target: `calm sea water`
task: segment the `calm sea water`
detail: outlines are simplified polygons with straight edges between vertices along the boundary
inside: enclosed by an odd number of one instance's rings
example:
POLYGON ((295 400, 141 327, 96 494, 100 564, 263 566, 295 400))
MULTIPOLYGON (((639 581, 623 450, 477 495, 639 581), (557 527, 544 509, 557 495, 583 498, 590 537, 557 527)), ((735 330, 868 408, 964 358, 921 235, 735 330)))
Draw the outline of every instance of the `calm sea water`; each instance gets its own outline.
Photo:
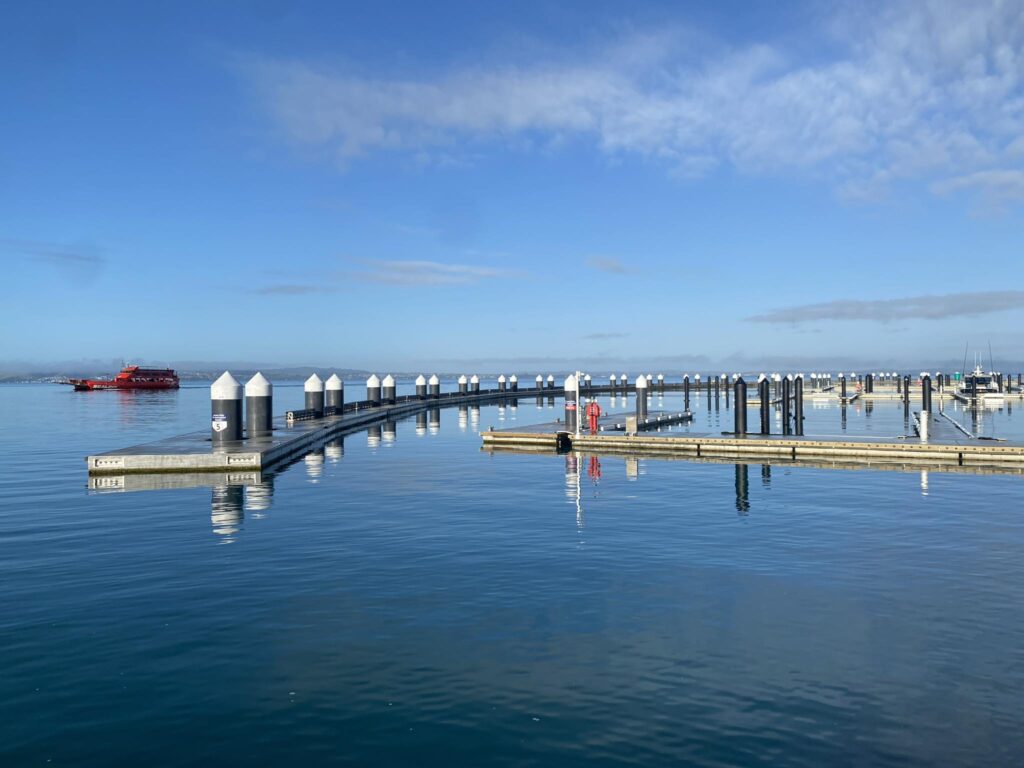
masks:
MULTIPOLYGON (((844 470, 567 456, 489 455, 481 451, 477 430, 549 420, 561 411, 523 398, 517 408, 444 409, 439 424, 425 429, 411 418, 377 434, 358 433, 273 475, 262 489, 232 496, 207 488, 127 493, 88 494, 83 455, 202 428, 209 416, 207 388, 148 394, 76 393, 54 386, 4 386, 0 396, 0 765, 138 765, 255 764, 504 765, 1019 765, 1024 757, 1024 477, 844 470)), ((849 409, 846 433, 904 434, 902 406, 891 403, 849 409)), ((839 410, 808 404, 808 432, 842 434, 839 410)), ((728 429, 732 413, 695 400, 696 430, 728 429)), ((984 416, 999 435, 1013 435, 1021 420, 1001 410, 984 416)), ((278 387, 276 411, 301 406, 301 387, 278 387)), ((667 395, 661 407, 678 410, 682 397, 667 395)))

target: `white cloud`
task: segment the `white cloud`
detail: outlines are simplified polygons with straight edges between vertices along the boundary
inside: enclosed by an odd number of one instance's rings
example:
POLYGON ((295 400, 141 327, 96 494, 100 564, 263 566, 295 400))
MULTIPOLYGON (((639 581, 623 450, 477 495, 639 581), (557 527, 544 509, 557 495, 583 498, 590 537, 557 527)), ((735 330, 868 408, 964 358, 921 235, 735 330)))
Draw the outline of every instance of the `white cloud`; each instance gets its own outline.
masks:
MULTIPOLYGON (((365 77, 321 68, 300 61, 250 60, 246 66, 282 129, 295 141, 328 149, 344 162, 375 151, 402 151, 411 155, 457 157, 475 143, 502 142, 515 147, 558 144, 568 139, 590 140, 606 154, 635 154, 666 164, 672 172, 694 177, 726 163, 743 172, 776 173, 797 171, 823 177, 851 196, 870 197, 899 180, 935 181, 991 171, 1020 172, 1020 138, 1024 133, 1024 14, 1016 2, 969 3, 938 1, 854 6, 835 15, 818 33, 828 51, 809 62, 770 40, 733 49, 687 31, 614 40, 603 50, 543 63, 484 65, 414 79, 365 77)), ((977 185, 945 185, 946 192, 977 185)))

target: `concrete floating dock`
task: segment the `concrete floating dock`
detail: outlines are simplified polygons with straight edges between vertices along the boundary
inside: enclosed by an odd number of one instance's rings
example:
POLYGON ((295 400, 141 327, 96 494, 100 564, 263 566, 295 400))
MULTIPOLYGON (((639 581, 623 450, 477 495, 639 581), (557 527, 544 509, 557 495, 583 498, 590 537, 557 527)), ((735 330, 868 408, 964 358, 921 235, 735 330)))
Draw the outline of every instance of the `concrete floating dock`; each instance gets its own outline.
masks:
POLYGON ((557 429, 558 425, 549 424, 523 429, 481 432, 484 450, 563 451, 569 450, 593 453, 619 453, 657 457, 741 459, 780 462, 838 462, 863 466, 881 463, 912 464, 916 466, 987 467, 1003 467, 1024 475, 1024 444, 977 440, 961 435, 955 438, 953 429, 943 430, 944 439, 924 441, 914 437, 903 439, 882 439, 867 437, 848 437, 838 438, 805 436, 748 434, 743 436, 715 435, 709 433, 613 434, 606 433, 573 435, 557 429))
POLYGON ((470 394, 448 393, 432 398, 422 399, 415 395, 397 398, 394 405, 370 405, 365 401, 347 404, 342 412, 315 418, 290 419, 282 416, 274 419, 271 434, 213 445, 209 430, 191 433, 86 457, 89 475, 121 475, 136 473, 256 472, 267 469, 306 450, 311 446, 374 424, 398 419, 423 411, 459 406, 540 397, 552 398, 563 394, 562 389, 520 390, 515 392, 488 390, 470 394))

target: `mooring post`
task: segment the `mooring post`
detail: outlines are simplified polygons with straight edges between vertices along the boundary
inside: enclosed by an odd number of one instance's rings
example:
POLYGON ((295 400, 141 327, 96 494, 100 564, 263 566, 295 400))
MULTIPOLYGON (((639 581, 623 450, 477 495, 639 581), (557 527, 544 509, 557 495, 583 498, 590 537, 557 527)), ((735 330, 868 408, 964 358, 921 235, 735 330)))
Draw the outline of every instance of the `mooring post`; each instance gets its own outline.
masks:
POLYGON ((665 385, 664 380, 664 375, 659 373, 657 376, 657 381, 658 391, 663 394, 665 385))
POLYGON ((555 387, 555 379, 553 374, 549 374, 547 378, 547 388, 552 391, 555 387))
POLYGON ((684 411, 689 411, 690 405, 690 380, 688 374, 683 377, 684 411))
POLYGON ((438 376, 436 374, 432 374, 428 381, 428 394, 431 399, 438 399, 440 395, 440 384, 438 376))
POLYGON ((518 378, 516 374, 512 374, 509 380, 510 389, 514 392, 518 391, 518 378))
POLYGON ((387 374, 383 380, 382 385, 382 402, 386 405, 394 405, 396 401, 396 383, 394 378, 391 374, 387 374))
POLYGON ((790 422, 791 398, 790 380, 784 377, 781 382, 782 388, 782 416, 783 434, 787 435, 791 434, 790 422))
POLYGON ((543 390, 543 375, 537 374, 535 381, 535 385, 537 390, 543 390))
POLYGON ((902 380, 901 378, 897 376, 896 379, 896 390, 897 394, 902 394, 902 380))
POLYGON ((333 373, 324 384, 324 392, 325 396, 324 403, 325 408, 333 408, 339 416, 342 412, 344 404, 344 385, 342 379, 335 373, 333 373))
POLYGON ((306 409, 314 412, 314 418, 320 418, 323 416, 324 400, 324 384, 318 375, 314 373, 304 382, 305 404, 306 409))
POLYGON ((470 387, 470 392, 477 395, 480 391, 480 381, 478 375, 474 374, 470 379, 469 383, 470 387))
POLYGON ((794 413, 794 421, 795 433, 801 436, 804 434, 803 421, 803 375, 799 375, 795 378, 794 385, 795 390, 794 395, 794 402, 795 406, 794 413))
POLYGON ((643 375, 639 375, 636 379, 635 383, 636 399, 636 416, 639 425, 647 418, 648 410, 647 392, 648 386, 647 378, 643 375))
POLYGON ((243 390, 241 384, 226 370, 211 386, 211 441, 215 445, 242 439, 242 402, 243 390))
POLYGON ((421 374, 415 379, 415 394, 418 400, 425 400, 427 396, 427 379, 421 374))
POLYGON ((760 402, 759 406, 760 414, 760 432, 765 435, 770 434, 770 385, 766 376, 762 373, 759 377, 758 384, 758 394, 760 402))
POLYGON ((466 395, 468 392, 468 379, 463 373, 459 378, 457 383, 458 385, 458 393, 461 395, 466 395))
POLYGON ((246 384, 244 390, 245 397, 246 425, 247 437, 251 438, 270 435, 272 430, 272 384, 258 371, 246 384))
POLYGON ((725 402, 727 409, 729 406, 730 396, 730 392, 728 384, 728 376, 724 373, 720 375, 721 383, 721 387, 724 392, 725 402))
POLYGON ((592 385, 592 378, 590 374, 585 374, 583 384, 584 389, 589 393, 591 389, 592 385))
POLYGON ((506 377, 502 373, 497 380, 498 388, 499 392, 506 392, 507 386, 506 377))
POLYGON ((570 374, 564 381, 564 417, 566 428, 569 432, 575 433, 577 424, 578 412, 578 399, 579 395, 578 386, 578 382, 574 374, 570 374))
POLYGON ((932 394, 931 389, 931 381, 930 376, 926 373, 922 373, 921 377, 922 395, 922 411, 929 413, 931 412, 931 398, 932 394))
POLYGON ((371 374, 366 383, 366 388, 367 394, 366 399, 371 407, 378 406, 381 404, 381 382, 379 378, 376 374, 371 374))
POLYGON ((747 432, 747 385, 741 375, 734 383, 735 397, 734 422, 734 430, 737 435, 745 435, 747 432))
POLYGON ((616 382, 617 380, 615 374, 610 374, 609 379, 609 383, 610 389, 612 394, 614 394, 616 387, 616 382))
POLYGON ((846 401, 847 397, 847 383, 845 374, 841 373, 839 374, 840 390, 840 397, 842 401, 846 401))

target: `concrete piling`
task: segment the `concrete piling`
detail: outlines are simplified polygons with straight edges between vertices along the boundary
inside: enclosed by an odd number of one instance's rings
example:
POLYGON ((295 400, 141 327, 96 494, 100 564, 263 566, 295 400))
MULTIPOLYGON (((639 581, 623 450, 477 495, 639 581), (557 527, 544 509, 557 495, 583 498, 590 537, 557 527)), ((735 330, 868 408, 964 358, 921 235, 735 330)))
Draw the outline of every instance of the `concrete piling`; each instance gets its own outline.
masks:
POLYGON ((791 383, 789 377, 782 379, 781 383, 782 387, 782 430, 784 435, 791 434, 790 418, 791 406, 791 383))
POLYGON ((366 400, 368 401, 370 406, 380 406, 382 395, 381 388, 381 383, 379 378, 376 374, 372 374, 367 380, 366 384, 367 392, 366 400))
POLYGON ((690 379, 688 375, 684 375, 683 380, 684 408, 685 411, 689 411, 690 405, 690 379))
POLYGON ((324 386, 324 405, 326 410, 328 408, 333 409, 332 413, 341 414, 344 406, 344 385, 342 379, 335 373, 329 377, 324 386))
POLYGON ((615 374, 610 374, 609 379, 609 383, 610 389, 612 394, 614 394, 616 388, 616 384, 617 380, 615 374))
POLYGON ((552 391, 555 387, 555 379, 553 375, 549 374, 547 378, 547 388, 552 391))
POLYGON ((242 439, 242 405, 243 389, 239 382, 226 370, 211 386, 211 440, 214 446, 242 439))
POLYGON ((272 429, 272 384, 258 371, 246 384, 244 390, 245 397, 246 429, 247 437, 251 438, 271 435, 272 429))
POLYGON ((566 429, 574 433, 577 427, 579 393, 578 382, 574 374, 570 374, 564 381, 564 414, 566 429))
POLYGON ((474 374, 470 379, 469 386, 470 384, 470 392, 477 395, 480 391, 480 381, 478 375, 474 374))
POLYGON ((464 374, 459 376, 458 383, 458 392, 460 395, 464 395, 468 394, 468 379, 464 374))
POLYGON ((498 390, 501 392, 505 392, 507 389, 507 385, 506 378, 503 374, 499 375, 497 382, 498 384, 498 390))
POLYGON ((516 392, 518 389, 518 379, 517 375, 513 374, 509 379, 509 383, 511 391, 516 392))
POLYGON ((804 419, 803 414, 803 375, 798 375, 794 381, 794 420, 795 434, 801 437, 804 433, 803 423, 804 419))
POLYGON ((305 409, 314 412, 314 418, 320 418, 323 416, 324 402, 324 384, 318 375, 314 373, 304 382, 305 404, 305 409))
POLYGON ((636 393, 636 416, 639 424, 647 418, 648 410, 648 402, 647 397, 648 383, 647 378, 643 375, 639 375, 636 379, 635 383, 636 393))
POLYGON ((742 377, 738 377, 734 384, 735 396, 734 421, 734 430, 737 435, 745 435, 747 431, 747 386, 742 377))
POLYGON ((386 405, 394 405, 396 401, 396 383, 394 378, 391 374, 387 374, 383 380, 382 385, 382 402, 386 405))
POLYGON ((536 390, 543 390, 543 376, 539 374, 535 378, 536 390))
POLYGON ((770 385, 766 375, 760 374, 758 384, 758 393, 760 404, 760 432, 765 435, 770 434, 770 385))
POLYGON ((440 384, 439 379, 436 374, 432 374, 428 381, 428 395, 430 399, 438 399, 440 395, 440 384))
POLYGON ((840 397, 844 402, 847 398, 847 382, 845 374, 841 373, 839 374, 840 392, 840 397))
POLYGON ((627 374, 623 373, 620 377, 619 381, 621 393, 624 397, 628 390, 628 378, 627 374))
POLYGON ((421 373, 415 381, 415 392, 417 399, 422 400, 426 399, 427 395, 427 380, 421 373))
POLYGON ((922 411, 924 412, 931 413, 931 396, 932 398, 931 381, 930 376, 926 373, 922 373, 921 377, 922 397, 922 411))

